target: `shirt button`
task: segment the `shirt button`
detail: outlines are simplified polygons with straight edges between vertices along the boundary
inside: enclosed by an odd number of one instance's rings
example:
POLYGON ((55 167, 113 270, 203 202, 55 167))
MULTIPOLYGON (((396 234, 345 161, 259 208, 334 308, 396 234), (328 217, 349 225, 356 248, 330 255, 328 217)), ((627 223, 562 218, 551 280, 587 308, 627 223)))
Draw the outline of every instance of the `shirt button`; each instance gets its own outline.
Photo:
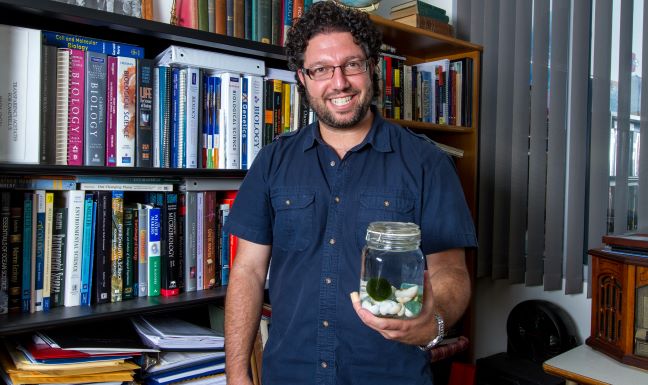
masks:
POLYGON ((327 368, 328 366, 327 362, 323 361, 321 363, 321 367, 323 368, 327 368))
POLYGON ((329 325, 329 322, 325 320, 322 322, 322 324, 326 329, 329 325))
POLYGON ((287 206, 291 204, 291 201, 290 200, 286 200, 285 203, 287 206))
POLYGON ((337 164, 336 163, 335 161, 331 161, 330 164, 331 167, 333 167, 337 164))
POLYGON ((334 199, 336 203, 339 203, 340 202, 340 198, 336 196, 334 199))
POLYGON ((326 277, 325 280, 325 282, 327 285, 332 283, 332 279, 328 277, 326 277))
POLYGON ((390 202, 386 200, 385 202, 384 200, 384 205, 385 207, 389 207, 390 206, 390 202))
POLYGON ((334 240, 333 238, 329 240, 329 244, 332 245, 334 245, 336 243, 335 238, 334 240))

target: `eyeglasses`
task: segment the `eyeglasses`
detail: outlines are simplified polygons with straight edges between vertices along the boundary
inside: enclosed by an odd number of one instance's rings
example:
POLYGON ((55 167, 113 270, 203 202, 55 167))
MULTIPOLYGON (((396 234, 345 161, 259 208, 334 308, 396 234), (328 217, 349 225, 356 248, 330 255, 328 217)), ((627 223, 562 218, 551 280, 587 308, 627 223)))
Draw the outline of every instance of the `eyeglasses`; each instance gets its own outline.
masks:
POLYGON ((333 76, 336 68, 339 68, 345 76, 357 75, 366 72, 368 68, 369 58, 364 60, 352 60, 344 64, 337 66, 317 66, 310 68, 301 68, 302 73, 306 74, 310 79, 318 81, 331 79, 333 76))

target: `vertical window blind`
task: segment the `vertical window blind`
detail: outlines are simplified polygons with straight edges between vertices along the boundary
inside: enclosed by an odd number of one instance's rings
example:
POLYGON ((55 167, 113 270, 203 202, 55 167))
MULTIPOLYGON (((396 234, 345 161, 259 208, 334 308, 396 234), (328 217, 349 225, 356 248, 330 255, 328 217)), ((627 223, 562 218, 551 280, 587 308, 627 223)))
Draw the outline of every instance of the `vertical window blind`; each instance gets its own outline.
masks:
POLYGON ((545 290, 565 290, 566 294, 582 293, 587 249, 600 246, 603 234, 648 230, 648 161, 640 161, 641 148, 647 148, 648 134, 640 135, 640 129, 648 124, 648 82, 641 82, 648 71, 648 38, 643 39, 643 20, 648 17, 648 1, 640 0, 457 0, 455 4, 457 36, 484 46, 483 55, 480 136, 478 232, 479 244, 477 275, 529 285, 544 285, 545 290), (637 69, 633 64, 633 44, 640 46, 641 73, 630 74, 637 69), (640 100, 640 106, 634 106, 632 100, 640 100))

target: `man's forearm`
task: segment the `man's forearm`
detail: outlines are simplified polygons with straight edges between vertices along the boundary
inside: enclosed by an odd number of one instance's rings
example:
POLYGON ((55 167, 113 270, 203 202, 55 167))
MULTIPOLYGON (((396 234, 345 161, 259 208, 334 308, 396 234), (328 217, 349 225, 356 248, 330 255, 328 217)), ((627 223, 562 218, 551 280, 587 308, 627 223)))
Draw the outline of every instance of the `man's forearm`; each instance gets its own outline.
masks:
POLYGON ((228 378, 232 383, 236 383, 236 379, 242 376, 248 377, 249 361, 254 339, 258 329, 263 298, 263 283, 248 275, 244 268, 237 268, 235 264, 230 274, 230 281, 227 291, 225 310, 225 343, 228 378))
POLYGON ((453 325, 461 318, 467 307, 470 299, 471 291, 471 287, 469 275, 467 271, 456 267, 450 267, 441 270, 430 277, 432 284, 435 301, 435 313, 439 313, 444 319, 447 326, 453 325))

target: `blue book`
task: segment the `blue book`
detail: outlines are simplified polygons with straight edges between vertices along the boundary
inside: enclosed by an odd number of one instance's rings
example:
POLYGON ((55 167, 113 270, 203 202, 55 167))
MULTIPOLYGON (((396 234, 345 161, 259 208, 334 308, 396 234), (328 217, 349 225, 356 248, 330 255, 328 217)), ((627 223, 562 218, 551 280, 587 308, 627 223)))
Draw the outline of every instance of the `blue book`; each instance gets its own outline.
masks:
POLYGON ((49 45, 64 48, 70 48, 101 53, 112 56, 122 56, 131 58, 144 59, 144 48, 129 44, 115 42, 81 36, 48 31, 42 31, 43 45, 49 45))
POLYGON ((76 189, 76 181, 72 178, 63 179, 58 177, 53 178, 49 177, 29 176, 0 176, 0 189, 5 190, 72 190, 76 189))
POLYGON ((33 215, 33 195, 30 191, 29 193, 24 193, 23 208, 23 259, 22 282, 22 305, 21 309, 23 313, 29 313, 31 304, 31 266, 32 244, 32 232, 33 225, 32 221, 33 215))
POLYGON ((147 384, 165 385, 207 376, 223 373, 225 372, 225 362, 210 363, 204 364, 181 370, 167 372, 149 377, 147 380, 147 384))
POLYGON ((94 232, 93 223, 94 201, 92 193, 85 193, 84 210, 83 235, 81 267, 81 284, 80 288, 81 300, 80 305, 90 305, 90 284, 92 268, 91 268, 93 255, 92 240, 94 232))
POLYGON ((248 144, 247 145, 248 137, 248 108, 249 104, 248 102, 249 92, 248 90, 249 86, 249 82, 247 77, 241 77, 242 82, 241 87, 241 146, 240 144, 241 152, 241 169, 245 171, 248 167, 248 161, 247 163, 248 156, 247 152, 248 144))

